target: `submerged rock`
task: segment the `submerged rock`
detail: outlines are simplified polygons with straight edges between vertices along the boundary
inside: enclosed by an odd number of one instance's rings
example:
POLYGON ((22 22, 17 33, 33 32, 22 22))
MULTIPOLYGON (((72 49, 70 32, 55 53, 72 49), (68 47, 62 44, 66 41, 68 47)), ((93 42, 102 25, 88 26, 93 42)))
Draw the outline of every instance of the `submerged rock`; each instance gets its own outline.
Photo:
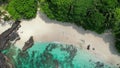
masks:
POLYGON ((98 61, 97 63, 96 61, 96 67, 94 68, 104 68, 104 63, 102 63, 98 61))
POLYGON ((12 64, 8 63, 7 59, 8 60, 9 60, 4 54, 0 53, 0 68, 14 68, 12 64))
MULTIPOLYGON (((13 58, 16 60, 15 63, 14 62, 16 68, 56 68, 60 67, 61 68, 65 68, 67 65, 69 68, 73 68, 73 64, 72 63, 73 59, 76 54, 76 48, 75 48, 72 46, 66 45, 62 45, 54 43, 48 43, 50 44, 46 44, 44 48, 41 47, 42 45, 36 45, 36 44, 32 47, 31 48, 29 46, 27 46, 25 47, 25 51, 18 51, 18 55, 17 53, 16 58, 13 58), (59 53, 61 57, 58 56, 53 54, 52 52, 57 49, 61 51, 59 53), (27 49, 28 47, 29 47, 29 49, 27 49), (63 48, 64 50, 61 49, 63 48), (40 46, 40 48, 38 47, 40 46), (64 55, 65 54, 67 55, 64 55)), ((27 43, 29 41, 28 39, 27 43)))

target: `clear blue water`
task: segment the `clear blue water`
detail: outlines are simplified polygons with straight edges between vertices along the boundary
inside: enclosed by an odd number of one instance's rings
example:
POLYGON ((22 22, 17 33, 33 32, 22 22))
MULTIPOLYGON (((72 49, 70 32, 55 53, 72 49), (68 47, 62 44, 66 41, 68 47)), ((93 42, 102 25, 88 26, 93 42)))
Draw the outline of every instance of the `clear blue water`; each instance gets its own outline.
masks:
POLYGON ((15 68, 116 68, 115 66, 108 64, 97 58, 95 56, 88 52, 80 48, 77 48, 71 45, 60 44, 56 43, 47 43, 49 42, 43 43, 38 42, 36 43, 32 46, 32 47, 27 50, 28 51, 23 52, 19 49, 13 46, 11 48, 4 51, 2 52, 4 53, 8 56, 10 57, 13 62, 15 66, 15 68))

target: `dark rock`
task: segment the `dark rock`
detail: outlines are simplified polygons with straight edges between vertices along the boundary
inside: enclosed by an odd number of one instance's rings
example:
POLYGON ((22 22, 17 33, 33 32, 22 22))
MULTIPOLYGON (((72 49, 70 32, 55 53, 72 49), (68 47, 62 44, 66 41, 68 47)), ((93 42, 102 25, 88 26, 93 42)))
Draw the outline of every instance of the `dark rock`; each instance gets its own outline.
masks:
POLYGON ((88 51, 90 49, 90 45, 88 45, 87 48, 88 51))
POLYGON ((0 68, 13 68, 13 65, 7 62, 8 59, 4 54, 0 53, 0 68))
POLYGON ((14 41, 17 37, 19 37, 18 33, 14 32, 10 34, 12 35, 8 38, 10 38, 10 41, 14 41))
POLYGON ((5 49, 10 45, 8 45, 10 41, 12 41, 19 36, 17 33, 18 28, 19 30, 20 25, 20 21, 15 21, 17 22, 13 23, 12 27, 7 30, 0 35, 0 51, 5 49))
POLYGON ((92 49, 95 50, 95 48, 92 49))
POLYGON ((20 36, 17 34, 17 30, 19 29, 20 25, 20 21, 15 21, 17 22, 13 23, 14 24, 10 27, 12 28, 10 28, 2 33, 3 34, 0 34, 0 68, 14 68, 12 64, 9 62, 11 62, 9 58, 3 54, 1 52, 2 51, 9 47, 10 47, 10 41, 13 41, 20 36))
POLYGON ((26 43, 25 41, 25 44, 23 48, 21 49, 24 51, 25 51, 29 48, 32 47, 33 43, 34 44, 33 36, 32 35, 26 43))
POLYGON ((97 63, 96 61, 96 67, 94 68, 104 68, 104 63, 102 63, 98 61, 97 63))
POLYGON ((90 58, 89 62, 93 61, 91 60, 90 58))

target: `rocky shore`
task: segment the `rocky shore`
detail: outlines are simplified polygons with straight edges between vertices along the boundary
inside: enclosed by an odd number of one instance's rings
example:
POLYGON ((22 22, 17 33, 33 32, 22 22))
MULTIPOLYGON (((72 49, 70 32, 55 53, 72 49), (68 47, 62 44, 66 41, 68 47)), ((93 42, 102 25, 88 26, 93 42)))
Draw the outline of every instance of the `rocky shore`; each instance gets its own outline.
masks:
MULTIPOLYGON (((16 41, 20 39, 18 32, 17 34, 18 29, 22 26, 20 26, 20 21, 15 21, 17 22, 14 22, 12 26, 10 26, 12 27, 8 29, 1 34, 0 35, 0 68, 14 68, 14 67, 13 63, 12 65, 10 60, 9 57, 5 56, 2 52, 4 50, 10 47, 11 45, 12 44, 16 42, 16 41), (9 61, 8 62, 8 60, 9 60, 9 61)), ((33 37, 29 37, 31 38, 26 42, 24 48, 23 46, 23 51, 27 50, 27 49, 33 45, 33 37)))
POLYGON ((0 51, 4 50, 5 49, 9 46, 11 40, 12 41, 13 41, 17 39, 18 37, 19 39, 19 34, 18 36, 17 31, 20 27, 20 21, 16 21, 11 27, 12 28, 10 28, 4 32, 0 35, 0 51))
POLYGON ((8 64, 7 59, 9 58, 5 57, 5 55, 1 53, 0 54, 0 68, 11 68, 11 66, 12 65, 8 64))

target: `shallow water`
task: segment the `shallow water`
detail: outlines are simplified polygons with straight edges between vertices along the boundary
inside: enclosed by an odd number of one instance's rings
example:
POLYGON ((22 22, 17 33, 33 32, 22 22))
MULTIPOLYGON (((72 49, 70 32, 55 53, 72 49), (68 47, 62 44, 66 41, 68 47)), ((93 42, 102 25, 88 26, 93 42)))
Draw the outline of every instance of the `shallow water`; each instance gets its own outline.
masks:
POLYGON ((106 63, 101 60, 90 53, 80 48, 77 48, 72 45, 68 45, 57 43, 47 43, 49 42, 43 43, 38 42, 36 43, 32 46, 32 47, 27 50, 28 51, 23 52, 19 49, 13 46, 9 49, 3 51, 3 53, 10 57, 15 66, 15 68, 118 68, 114 66, 106 63))

